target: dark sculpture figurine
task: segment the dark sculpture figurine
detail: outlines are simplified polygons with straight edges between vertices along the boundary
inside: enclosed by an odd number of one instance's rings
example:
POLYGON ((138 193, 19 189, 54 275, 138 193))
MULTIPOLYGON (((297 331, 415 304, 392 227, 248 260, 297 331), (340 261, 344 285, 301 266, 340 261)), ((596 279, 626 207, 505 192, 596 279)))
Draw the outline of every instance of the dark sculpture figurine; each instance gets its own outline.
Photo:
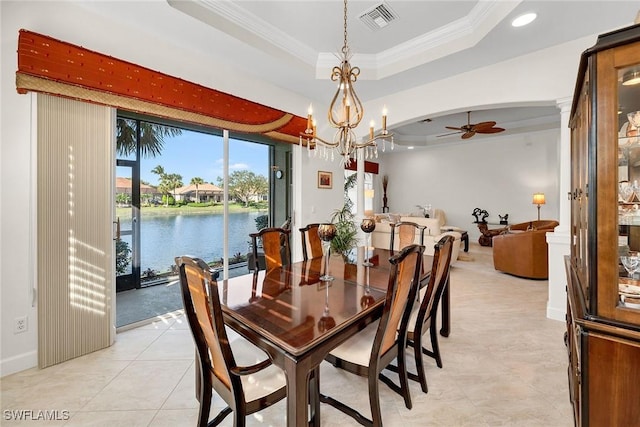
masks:
POLYGON ((508 218, 509 214, 506 214, 503 216, 499 214, 498 215, 500 219, 499 223, 502 225, 508 225, 508 218))
POLYGON ((488 222, 486 220, 489 215, 489 214, 486 210, 478 208, 475 208, 472 214, 475 218, 475 223, 484 223, 488 222))

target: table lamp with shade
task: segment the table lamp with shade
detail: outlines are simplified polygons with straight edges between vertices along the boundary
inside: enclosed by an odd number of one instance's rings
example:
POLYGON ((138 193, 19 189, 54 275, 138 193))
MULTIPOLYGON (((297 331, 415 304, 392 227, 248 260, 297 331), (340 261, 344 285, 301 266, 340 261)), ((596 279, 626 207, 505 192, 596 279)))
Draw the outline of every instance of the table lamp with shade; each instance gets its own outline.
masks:
POLYGON ((532 203, 536 205, 537 205, 538 215, 538 221, 540 221, 540 209, 541 205, 545 204, 545 194, 543 193, 534 193, 533 195, 533 199, 532 203))
MULTIPOLYGON (((365 207, 367 204, 366 199, 372 200, 374 197, 375 193, 374 189, 364 189, 365 207)), ((374 214, 374 210, 372 209, 365 209, 364 212, 365 217, 372 217, 374 214)))

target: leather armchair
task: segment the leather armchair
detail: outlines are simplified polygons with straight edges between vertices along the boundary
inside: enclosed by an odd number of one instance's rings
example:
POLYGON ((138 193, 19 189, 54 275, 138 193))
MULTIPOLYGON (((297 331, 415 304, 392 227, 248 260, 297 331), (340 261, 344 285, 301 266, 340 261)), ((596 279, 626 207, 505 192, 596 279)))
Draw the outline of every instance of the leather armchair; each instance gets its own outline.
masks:
POLYGON ((548 246, 546 240, 546 233, 552 231, 560 223, 552 220, 540 220, 527 222, 511 225, 509 231, 493 237, 493 254, 494 268, 499 271, 525 278, 538 279, 548 279, 548 246))

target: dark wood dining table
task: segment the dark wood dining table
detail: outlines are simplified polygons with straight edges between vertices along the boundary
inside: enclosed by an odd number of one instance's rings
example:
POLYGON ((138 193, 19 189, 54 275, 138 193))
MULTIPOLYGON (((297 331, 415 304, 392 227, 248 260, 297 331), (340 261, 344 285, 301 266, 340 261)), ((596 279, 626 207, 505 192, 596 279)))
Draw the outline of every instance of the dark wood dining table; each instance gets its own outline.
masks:
MULTIPOLYGON (((275 269, 236 277, 219 282, 219 291, 226 324, 247 339, 268 353, 273 363, 285 371, 287 383, 287 426, 320 425, 320 415, 317 410, 320 404, 309 406, 309 381, 312 374, 319 375, 318 367, 330 351, 380 317, 386 293, 390 268, 388 260, 392 253, 387 250, 370 248, 367 252, 361 247, 352 252, 352 259, 336 256, 329 256, 329 274, 335 278, 331 281, 321 281, 320 277, 324 270, 324 258, 316 258, 275 269), (365 255, 374 265, 370 267, 363 266, 365 255)), ((432 258, 426 255, 423 281, 429 276, 432 258)))

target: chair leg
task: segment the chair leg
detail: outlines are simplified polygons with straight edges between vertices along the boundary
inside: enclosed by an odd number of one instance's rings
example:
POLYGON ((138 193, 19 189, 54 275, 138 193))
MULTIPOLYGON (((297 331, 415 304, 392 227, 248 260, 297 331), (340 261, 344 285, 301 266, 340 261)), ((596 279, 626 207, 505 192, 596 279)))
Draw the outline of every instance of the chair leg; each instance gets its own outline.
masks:
POLYGON ((212 388, 203 383, 206 381, 202 381, 201 386, 199 400, 200 402, 198 418, 198 427, 208 427, 208 420, 210 412, 210 408, 212 397, 212 388))
POLYGON ((409 387, 405 353, 404 351, 399 351, 397 356, 398 362, 398 373, 401 393, 404 399, 405 405, 407 409, 412 409, 412 404, 409 387))
POLYGON ((422 343, 421 336, 419 335, 414 339, 413 344, 414 353, 417 375, 421 388, 424 393, 428 393, 428 388, 424 366, 422 356, 422 343))
POLYGON ((368 379, 369 391, 369 396, 371 412, 372 418, 371 418, 373 427, 382 427, 382 419, 380 403, 379 396, 379 392, 378 375, 369 375, 368 379))
POLYGON ((234 421, 233 426, 236 427, 245 427, 246 423, 246 416, 243 411, 234 411, 234 421))
POLYGON ((435 359, 438 367, 441 368, 443 367, 439 347, 437 332, 435 325, 431 325, 430 329, 430 333, 432 348, 432 355, 435 359))

